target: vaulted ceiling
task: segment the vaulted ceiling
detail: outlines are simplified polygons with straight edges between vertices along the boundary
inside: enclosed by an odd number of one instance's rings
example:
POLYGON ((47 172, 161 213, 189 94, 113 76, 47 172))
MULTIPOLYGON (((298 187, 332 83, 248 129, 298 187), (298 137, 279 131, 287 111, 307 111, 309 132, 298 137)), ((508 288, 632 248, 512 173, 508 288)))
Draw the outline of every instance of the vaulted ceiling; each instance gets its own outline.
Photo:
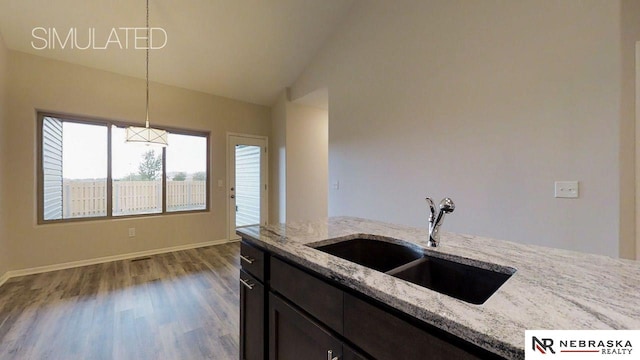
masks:
MULTIPOLYGON (((354 0, 150 0, 150 26, 162 28, 166 33, 166 46, 150 51, 150 77, 153 81, 263 105, 271 105, 282 90, 293 82, 345 16, 354 0)), ((139 39, 136 47, 134 31, 121 28, 145 27, 145 0, 0 0, 0 33, 9 49, 144 79, 145 65, 144 39, 139 39), (73 46, 68 41, 62 49, 61 45, 70 33, 80 47, 92 46, 84 51, 73 46), (54 28, 62 42, 53 41, 54 28), (89 38, 91 30, 95 35, 93 43, 89 38)), ((164 33, 157 31, 152 45, 160 47, 164 41, 164 33)))

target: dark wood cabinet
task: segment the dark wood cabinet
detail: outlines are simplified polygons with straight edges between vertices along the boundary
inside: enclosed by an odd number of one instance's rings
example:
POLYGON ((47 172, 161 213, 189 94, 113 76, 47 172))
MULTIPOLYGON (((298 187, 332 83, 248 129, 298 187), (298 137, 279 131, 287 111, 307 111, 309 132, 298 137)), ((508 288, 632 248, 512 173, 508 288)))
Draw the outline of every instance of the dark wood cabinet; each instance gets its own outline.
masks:
POLYGON ((277 296, 272 293, 269 296, 269 360, 295 360, 306 359, 311 360, 343 359, 343 343, 305 314, 277 296))
POLYGON ((265 316, 265 287, 255 278, 241 269, 240 274, 240 360, 264 360, 265 354, 265 316))
POLYGON ((343 358, 339 360, 368 360, 368 358, 367 358, 362 355, 360 355, 356 352, 347 346, 343 344, 343 358))
POLYGON ((240 288, 240 360, 264 360, 266 355, 267 316, 266 307, 266 296, 267 288, 265 285, 265 275, 267 264, 268 255, 262 250, 245 242, 242 242, 240 252, 242 269, 239 276, 240 288))
POLYGON ((341 334, 343 323, 343 291, 329 284, 317 277, 311 275, 303 271, 276 258, 272 258, 270 268, 271 272, 271 276, 270 280, 271 290, 280 294, 285 298, 333 330, 341 334))
POLYGON ((243 241, 241 244, 240 258, 241 256, 241 265, 244 270, 253 276, 260 281, 264 283, 265 279, 266 258, 267 256, 265 252, 243 241))
POLYGON ((343 286, 319 274, 289 262, 243 241, 241 253, 246 259, 242 259, 240 326, 241 360, 267 359, 271 360, 330 359, 348 360, 457 359, 471 360, 480 359, 503 359, 498 356, 435 327, 343 286))
POLYGON ((344 301, 344 336, 363 350, 371 354, 375 354, 376 359, 383 360, 408 360, 426 358, 436 360, 447 360, 451 359, 468 360, 477 360, 481 358, 466 351, 434 333, 425 331, 397 317, 392 314, 353 296, 346 294, 344 301))

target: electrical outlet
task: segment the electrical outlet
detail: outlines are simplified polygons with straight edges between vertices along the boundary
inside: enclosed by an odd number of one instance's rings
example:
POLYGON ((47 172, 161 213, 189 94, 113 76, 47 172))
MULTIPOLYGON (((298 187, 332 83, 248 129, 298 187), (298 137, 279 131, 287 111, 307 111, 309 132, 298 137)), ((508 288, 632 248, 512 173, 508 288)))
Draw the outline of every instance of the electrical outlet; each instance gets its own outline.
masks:
POLYGON ((555 198, 579 198, 579 188, 578 181, 555 181, 555 198))
POLYGON ((136 235, 136 229, 134 228, 129 228, 128 231, 128 236, 131 237, 135 237, 136 235))

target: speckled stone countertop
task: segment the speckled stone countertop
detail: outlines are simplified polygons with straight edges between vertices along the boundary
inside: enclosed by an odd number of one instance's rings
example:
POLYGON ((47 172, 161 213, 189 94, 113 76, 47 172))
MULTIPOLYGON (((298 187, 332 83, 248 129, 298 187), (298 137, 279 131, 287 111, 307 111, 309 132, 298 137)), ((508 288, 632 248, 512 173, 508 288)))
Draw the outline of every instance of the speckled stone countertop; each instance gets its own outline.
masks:
POLYGON ((350 217, 336 217, 320 221, 291 223, 262 227, 256 226, 238 229, 237 233, 246 239, 300 265, 326 276, 340 283, 490 351, 510 359, 524 359, 524 330, 530 329, 640 329, 640 262, 550 248, 515 243, 487 238, 442 232, 440 248, 427 248, 428 233, 426 229, 415 228, 350 217), (364 234, 391 238, 412 243, 444 257, 453 256, 474 260, 517 269, 516 273, 482 305, 473 305, 322 252, 306 245, 330 244, 364 234))

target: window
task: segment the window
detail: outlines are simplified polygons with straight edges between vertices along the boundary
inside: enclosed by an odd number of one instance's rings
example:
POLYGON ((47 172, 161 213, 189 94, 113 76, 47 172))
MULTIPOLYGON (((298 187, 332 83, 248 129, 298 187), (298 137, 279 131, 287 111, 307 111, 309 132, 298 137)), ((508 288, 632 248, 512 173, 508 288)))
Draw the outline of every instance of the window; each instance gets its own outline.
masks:
POLYGON ((125 137, 125 127, 111 126, 112 137, 111 141, 112 151, 112 186, 113 216, 119 216, 141 214, 156 214, 162 212, 162 183, 163 151, 161 147, 152 147, 144 145, 127 143, 123 141, 125 137))
POLYGON ((39 113, 38 118, 39 149, 38 154, 39 184, 39 223, 81 219, 89 219, 174 213, 189 211, 205 211, 209 210, 208 185, 208 162, 209 137, 208 133, 174 129, 169 129, 169 146, 165 148, 124 143, 125 129, 128 124, 104 120, 95 120, 52 114, 39 113))
POLYGON ((191 135, 173 134, 168 134, 168 140, 171 144, 167 152, 166 169, 167 167, 167 212, 175 212, 185 210, 202 210, 206 208, 206 182, 207 160, 206 153, 207 145, 206 138, 191 135))

